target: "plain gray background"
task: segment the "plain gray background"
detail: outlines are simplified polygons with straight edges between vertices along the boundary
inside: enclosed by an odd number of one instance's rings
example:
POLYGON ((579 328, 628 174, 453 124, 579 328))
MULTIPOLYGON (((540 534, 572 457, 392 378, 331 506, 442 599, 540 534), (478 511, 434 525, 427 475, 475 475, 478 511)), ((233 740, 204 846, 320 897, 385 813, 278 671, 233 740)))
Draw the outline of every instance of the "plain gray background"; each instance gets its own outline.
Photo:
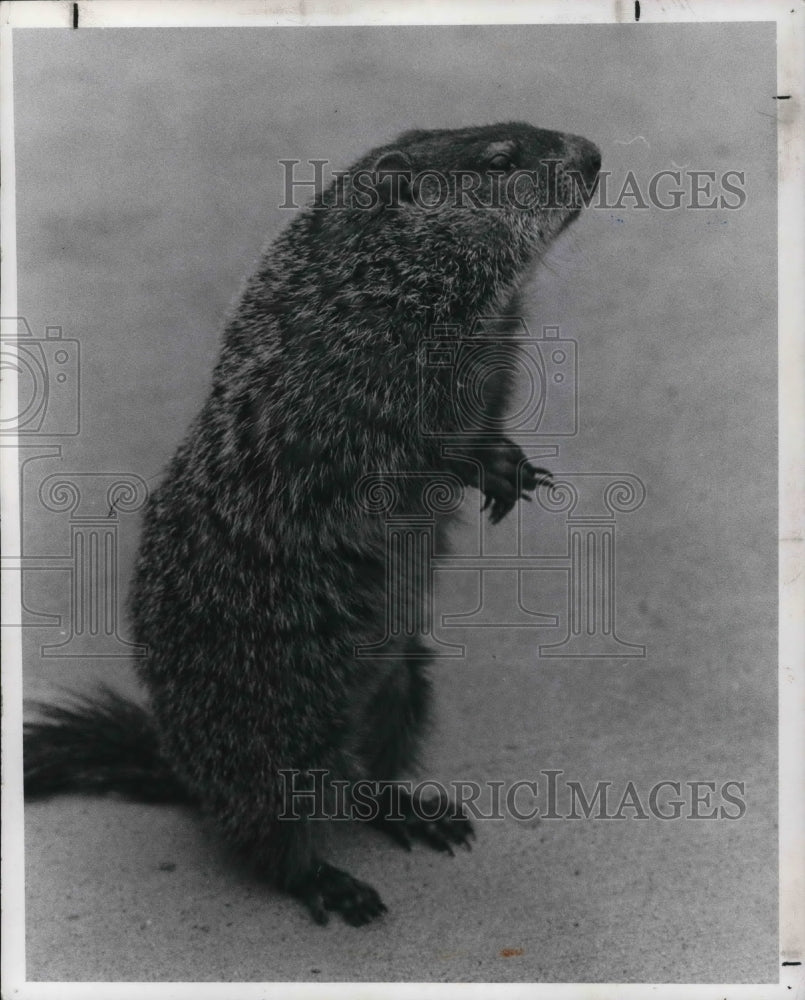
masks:
MULTIPOLYGON (((624 638, 647 645, 645 660, 539 660, 530 629, 465 630, 466 658, 436 664, 437 726, 425 756, 428 777, 518 780, 553 767, 584 783, 633 781, 644 792, 659 780, 744 780, 748 811, 739 821, 485 823, 472 854, 448 859, 417 848, 407 856, 368 830, 337 830, 330 858, 379 887, 390 910, 383 920, 358 931, 335 920, 323 931, 299 907, 236 871, 192 813, 68 797, 30 807, 26 824, 28 978, 47 980, 339 980, 759 982, 777 980, 776 685, 776 166, 774 25, 695 26, 17 31, 14 36, 19 308, 38 336, 51 323, 81 342, 81 434, 62 441, 62 456, 31 464, 24 488, 26 552, 69 554, 69 523, 38 505, 36 484, 52 472, 132 472, 154 482, 204 397, 224 315, 263 244, 283 226, 281 158, 327 158, 338 168, 404 129, 518 120, 583 135, 599 144, 614 178, 674 168, 746 171, 747 202, 736 212, 587 211, 555 248, 526 296, 530 323, 557 323, 579 343, 580 434, 564 444, 555 470, 629 471, 647 484, 647 502, 618 526, 618 625, 624 638)), ((126 660, 44 660, 38 651, 59 629, 28 629, 25 674, 29 693, 54 697, 53 684, 84 689, 98 676, 135 691, 126 660)), ((67 614, 68 575, 55 571, 27 574, 26 601, 35 610, 67 614)), ((137 536, 137 515, 120 516, 121 582, 128 578, 137 536)), ((561 582, 547 573, 534 602, 545 612, 561 610, 561 582)), ((535 504, 523 510, 522 530, 538 538, 543 517, 535 504)), ((472 582, 465 580, 449 597, 472 607, 472 582)), ((475 524, 470 513, 454 544, 471 546, 475 524)), ((503 524, 495 537, 504 550, 516 529, 503 524)))

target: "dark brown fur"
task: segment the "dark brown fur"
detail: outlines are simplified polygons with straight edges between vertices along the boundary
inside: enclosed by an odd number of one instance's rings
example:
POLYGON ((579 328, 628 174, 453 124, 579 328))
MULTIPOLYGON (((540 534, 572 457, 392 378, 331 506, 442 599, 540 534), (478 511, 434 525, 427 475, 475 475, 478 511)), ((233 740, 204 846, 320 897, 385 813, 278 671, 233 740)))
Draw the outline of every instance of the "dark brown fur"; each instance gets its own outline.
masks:
MULTIPOLYGON (((322 861, 314 822, 277 819, 285 804, 280 769, 323 769, 332 778, 391 780, 413 765, 428 708, 427 647, 417 638, 400 643, 398 660, 358 658, 355 649, 385 634, 386 540, 384 518, 356 500, 356 486, 367 473, 386 473, 398 493, 398 511, 418 511, 423 477, 447 470, 484 489, 496 520, 541 479, 516 446, 502 439, 496 452, 478 452, 478 467, 444 459, 438 440, 421 434, 420 421, 455 431, 449 383, 437 375, 421 384, 418 349, 436 324, 456 324, 466 332, 478 315, 510 314, 519 285, 550 242, 578 212, 578 208, 450 207, 428 213, 415 204, 405 177, 396 202, 388 182, 373 174, 377 205, 366 210, 354 205, 353 177, 379 163, 404 170, 478 171, 486 195, 503 148, 517 168, 536 169, 548 159, 559 160, 561 182, 570 167, 592 180, 601 164, 596 148, 582 139, 514 123, 472 129, 407 133, 356 163, 341 194, 332 186, 294 220, 267 251, 227 326, 210 396, 148 505, 130 605, 136 641, 150 650, 139 669, 149 694, 163 759, 188 793, 215 817, 228 842, 250 858, 266 877, 303 898, 319 921, 333 908, 357 924, 384 910, 376 891, 322 861)), ((425 834, 441 847, 466 840, 470 824, 454 814, 425 834)), ((502 385, 491 404, 492 416, 502 416, 510 387, 502 385)))

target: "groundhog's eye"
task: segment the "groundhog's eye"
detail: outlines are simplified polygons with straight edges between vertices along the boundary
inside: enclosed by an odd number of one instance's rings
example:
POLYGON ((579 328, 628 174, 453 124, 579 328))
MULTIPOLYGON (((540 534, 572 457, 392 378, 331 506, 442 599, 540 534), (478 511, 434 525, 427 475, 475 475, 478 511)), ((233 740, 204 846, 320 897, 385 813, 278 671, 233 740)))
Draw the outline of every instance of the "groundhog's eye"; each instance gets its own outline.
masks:
POLYGON ((514 165, 512 159, 507 153, 498 153, 489 160, 489 166, 495 170, 510 170, 514 165))

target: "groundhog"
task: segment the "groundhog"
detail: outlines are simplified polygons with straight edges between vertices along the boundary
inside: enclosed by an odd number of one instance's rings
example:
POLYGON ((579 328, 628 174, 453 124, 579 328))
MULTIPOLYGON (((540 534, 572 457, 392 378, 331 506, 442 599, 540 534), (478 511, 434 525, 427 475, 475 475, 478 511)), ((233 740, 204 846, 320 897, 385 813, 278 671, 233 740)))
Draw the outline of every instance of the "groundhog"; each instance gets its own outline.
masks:
MULTIPOLYGON (((429 708, 428 647, 420 636, 400 634, 396 657, 361 657, 355 652, 383 636, 389 586, 416 602, 428 598, 406 579, 389 579, 384 515, 359 499, 357 486, 371 473, 392 483, 398 512, 421 512, 423 478, 448 473, 482 492, 496 522, 521 498, 551 480, 502 435, 492 448, 461 421, 450 372, 423 367, 420 345, 445 325, 466 337, 478 317, 518 315, 517 291, 554 238, 578 215, 601 167, 597 147, 576 136, 509 123, 457 130, 411 131, 372 151, 318 194, 267 250, 226 326, 209 397, 147 505, 129 605, 134 638, 148 650, 137 666, 151 703, 148 712, 108 691, 69 706, 44 706, 44 719, 25 727, 26 796, 65 791, 119 791, 142 800, 195 802, 214 818, 225 838, 265 878, 301 899, 321 924, 332 910, 358 926, 386 911, 375 889, 325 861, 321 849, 322 822, 311 817, 331 801, 332 782, 377 782, 375 822, 406 847, 417 837, 444 851, 468 842, 473 830, 463 810, 446 803, 437 819, 428 821, 407 793, 391 804, 386 789, 413 766, 429 708), (465 459, 445 458, 439 438, 422 427, 464 433, 465 459), (288 773, 322 798, 305 808, 289 790, 288 773)), ((504 377, 486 400, 486 419, 501 422, 511 387, 504 377)), ((501 351, 509 351, 505 324, 498 324, 501 351)))

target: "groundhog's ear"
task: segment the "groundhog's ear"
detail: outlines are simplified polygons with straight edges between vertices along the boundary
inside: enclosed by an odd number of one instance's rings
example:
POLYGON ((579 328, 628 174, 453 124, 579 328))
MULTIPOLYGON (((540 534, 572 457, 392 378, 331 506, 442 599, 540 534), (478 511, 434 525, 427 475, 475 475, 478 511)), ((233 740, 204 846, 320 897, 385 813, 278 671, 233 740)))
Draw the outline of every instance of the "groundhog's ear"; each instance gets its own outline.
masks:
POLYGON ((411 201, 412 195, 413 165, 409 157, 401 150, 391 150, 380 155, 373 165, 372 170, 375 186, 379 196, 378 208, 387 207, 397 207, 403 203, 411 201))

